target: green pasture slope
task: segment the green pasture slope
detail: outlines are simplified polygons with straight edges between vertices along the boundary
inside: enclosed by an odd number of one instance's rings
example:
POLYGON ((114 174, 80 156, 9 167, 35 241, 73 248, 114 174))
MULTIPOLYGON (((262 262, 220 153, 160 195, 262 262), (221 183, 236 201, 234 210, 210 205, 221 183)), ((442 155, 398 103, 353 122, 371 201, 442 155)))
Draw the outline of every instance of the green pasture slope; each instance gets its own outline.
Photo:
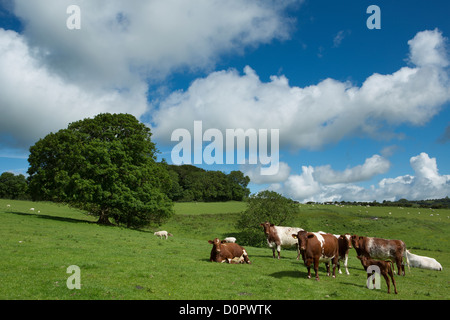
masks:
POLYGON ((404 277, 396 276, 399 294, 387 294, 386 284, 382 281, 381 290, 370 290, 365 287, 366 275, 355 255, 355 250, 351 249, 349 262, 351 275, 338 274, 336 279, 326 276, 324 264, 319 267, 320 282, 306 278, 306 269, 302 263, 296 260, 296 250, 284 250, 280 261, 273 259, 270 248, 247 248, 252 265, 235 265, 211 263, 209 257, 211 247, 206 240, 237 234, 234 222, 245 207, 245 203, 194 203, 176 204, 176 214, 172 220, 159 228, 175 234, 167 240, 161 240, 153 235, 154 230, 133 230, 117 227, 106 227, 95 224, 95 219, 77 210, 49 203, 0 200, 0 299, 176 299, 237 299, 265 300, 290 299, 449 299, 450 267, 450 210, 371 207, 341 207, 330 205, 301 205, 301 212, 296 218, 295 224, 311 231, 321 230, 334 233, 356 233, 361 235, 403 239, 412 252, 436 258, 445 267, 442 272, 414 268, 404 277), (81 271, 81 290, 69 290, 65 284, 69 276, 66 269, 71 265, 78 265, 81 271))

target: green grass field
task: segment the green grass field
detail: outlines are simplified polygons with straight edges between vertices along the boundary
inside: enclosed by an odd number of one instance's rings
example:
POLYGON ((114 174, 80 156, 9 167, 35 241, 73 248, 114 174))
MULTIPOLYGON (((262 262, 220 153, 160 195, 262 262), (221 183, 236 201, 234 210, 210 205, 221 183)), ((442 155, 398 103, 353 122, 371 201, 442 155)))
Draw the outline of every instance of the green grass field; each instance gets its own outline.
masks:
POLYGON ((175 234, 167 240, 161 240, 153 235, 154 230, 133 230, 117 227, 106 227, 95 224, 96 219, 80 211, 50 203, 0 200, 0 299, 57 299, 62 300, 85 299, 186 299, 227 300, 368 299, 449 299, 450 275, 450 244, 450 210, 371 207, 340 207, 332 205, 301 205, 301 212, 295 219, 295 225, 311 231, 320 230, 333 233, 355 233, 361 235, 402 239, 413 253, 435 258, 444 266, 442 272, 412 268, 405 277, 396 276, 399 294, 388 294, 383 279, 380 290, 366 289, 366 275, 351 248, 349 263, 350 275, 339 275, 334 279, 326 276, 324 264, 319 269, 320 282, 306 278, 306 267, 296 259, 296 250, 282 250, 282 260, 273 260, 271 249, 246 247, 252 264, 248 265, 217 264, 209 262, 211 246, 207 241, 212 238, 238 234, 235 225, 239 212, 245 209, 245 204, 237 202, 221 203, 178 203, 175 207, 176 215, 167 223, 159 228, 175 234), (69 290, 65 284, 69 276, 66 269, 71 265, 78 265, 81 271, 81 290, 69 290))

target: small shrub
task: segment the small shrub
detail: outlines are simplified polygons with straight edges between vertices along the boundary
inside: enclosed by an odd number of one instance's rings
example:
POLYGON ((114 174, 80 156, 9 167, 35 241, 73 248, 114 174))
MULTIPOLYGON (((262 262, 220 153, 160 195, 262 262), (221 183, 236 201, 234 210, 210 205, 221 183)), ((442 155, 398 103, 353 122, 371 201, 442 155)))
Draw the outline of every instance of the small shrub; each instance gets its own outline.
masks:
POLYGON ((259 247, 264 246, 266 242, 264 233, 260 224, 267 221, 276 225, 288 225, 299 211, 299 207, 293 200, 286 198, 276 192, 267 190, 250 196, 247 201, 248 205, 247 209, 243 212, 237 222, 236 228, 240 231, 239 237, 242 244, 259 247))

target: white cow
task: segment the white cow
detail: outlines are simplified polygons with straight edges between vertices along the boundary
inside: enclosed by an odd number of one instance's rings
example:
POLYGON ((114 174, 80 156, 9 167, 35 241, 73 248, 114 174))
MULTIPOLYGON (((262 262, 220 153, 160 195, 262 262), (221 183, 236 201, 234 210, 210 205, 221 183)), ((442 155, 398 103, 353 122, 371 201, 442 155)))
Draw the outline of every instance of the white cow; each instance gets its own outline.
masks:
POLYGON ((424 256, 422 256, 410 253, 409 250, 405 250, 410 263, 410 266, 419 268, 426 269, 441 271, 443 269, 442 266, 436 259, 424 256))
POLYGON ((167 232, 168 231, 158 231, 154 233, 154 235, 159 236, 161 240, 164 236, 166 240, 167 238, 168 240, 168 236, 173 236, 172 234, 167 232))
POLYGON ((267 222, 259 224, 264 228, 264 232, 266 235, 267 242, 270 248, 272 248, 273 254, 273 258, 277 257, 275 256, 275 249, 278 253, 278 259, 281 259, 280 255, 281 247, 288 247, 297 246, 297 261, 300 256, 300 250, 298 246, 298 241, 292 237, 292 234, 296 234, 304 229, 300 228, 290 227, 276 226, 267 222))

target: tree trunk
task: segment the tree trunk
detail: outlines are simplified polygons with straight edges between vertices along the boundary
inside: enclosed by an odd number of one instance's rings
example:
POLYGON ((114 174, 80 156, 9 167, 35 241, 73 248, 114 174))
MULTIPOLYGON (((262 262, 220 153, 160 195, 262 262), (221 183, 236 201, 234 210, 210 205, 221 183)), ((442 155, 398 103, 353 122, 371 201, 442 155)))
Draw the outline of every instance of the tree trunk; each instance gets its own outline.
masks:
POLYGON ((102 209, 100 214, 99 219, 97 222, 97 224, 104 225, 112 225, 112 224, 109 220, 108 216, 109 210, 107 209, 102 209))

